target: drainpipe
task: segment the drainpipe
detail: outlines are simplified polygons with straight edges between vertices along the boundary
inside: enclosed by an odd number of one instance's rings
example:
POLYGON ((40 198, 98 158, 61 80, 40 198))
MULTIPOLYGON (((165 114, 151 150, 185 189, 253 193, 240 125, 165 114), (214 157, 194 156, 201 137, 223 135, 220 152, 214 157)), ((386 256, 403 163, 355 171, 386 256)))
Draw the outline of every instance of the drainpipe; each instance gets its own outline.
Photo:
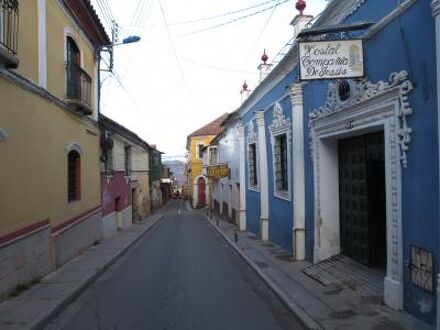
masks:
POLYGON ((293 203, 294 207, 293 218, 293 250, 295 260, 305 260, 305 176, 304 143, 303 110, 303 85, 300 83, 296 83, 291 86, 290 94, 292 106, 292 129, 293 135, 292 139, 293 169, 293 203))
MULTIPOLYGON (((438 154, 440 157, 440 0, 433 0, 431 3, 432 13, 435 20, 435 33, 436 57, 437 79, 437 104, 438 126, 438 141, 439 147, 438 154)), ((440 273, 437 278, 437 324, 436 329, 440 330, 440 273)), ((440 166, 439 168, 439 176, 440 174, 440 166)), ((438 215, 440 219, 440 212, 438 215)), ((438 236, 440 237, 440 232, 438 236)), ((440 200, 439 203, 440 206, 440 200)))
POLYGON ((239 218, 239 231, 246 231, 246 185, 245 162, 246 157, 245 140, 245 136, 244 132, 245 132, 243 125, 239 123, 238 127, 239 135, 239 162, 240 188, 239 195, 240 193, 239 218))
POLYGON ((264 114, 263 110, 256 113, 256 118, 258 130, 259 165, 260 173, 259 179, 261 204, 260 229, 261 240, 265 241, 269 240, 269 198, 268 175, 267 159, 266 136, 264 114))

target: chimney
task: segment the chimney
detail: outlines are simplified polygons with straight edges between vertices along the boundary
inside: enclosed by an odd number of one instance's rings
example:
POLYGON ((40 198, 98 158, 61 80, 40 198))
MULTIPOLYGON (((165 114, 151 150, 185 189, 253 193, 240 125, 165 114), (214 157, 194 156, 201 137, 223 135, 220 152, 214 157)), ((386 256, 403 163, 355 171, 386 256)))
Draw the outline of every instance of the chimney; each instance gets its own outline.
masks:
POLYGON ((269 60, 264 48, 264 52, 261 58, 263 62, 263 63, 258 66, 258 70, 260 71, 260 77, 259 82, 263 81, 266 78, 270 71, 272 67, 272 64, 265 63, 269 60))
POLYGON ((292 20, 291 25, 293 26, 294 30, 294 39, 296 39, 298 35, 303 29, 307 27, 309 23, 313 20, 313 16, 309 15, 304 15, 303 13, 306 7, 306 2, 303 0, 298 0, 296 3, 296 8, 299 12, 299 14, 292 20))
POLYGON ((248 91, 248 86, 246 81, 245 80, 242 86, 242 89, 240 93, 241 95, 241 103, 243 103, 248 97, 251 91, 249 89, 248 91))

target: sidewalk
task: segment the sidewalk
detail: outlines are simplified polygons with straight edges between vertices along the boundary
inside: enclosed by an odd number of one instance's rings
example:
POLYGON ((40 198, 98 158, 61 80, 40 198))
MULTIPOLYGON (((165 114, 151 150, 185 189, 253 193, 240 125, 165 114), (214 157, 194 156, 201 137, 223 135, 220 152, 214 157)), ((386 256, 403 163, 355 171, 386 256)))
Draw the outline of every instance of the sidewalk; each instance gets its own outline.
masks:
POLYGON ((0 329, 4 330, 11 329, 41 329, 51 321, 98 278, 106 270, 149 230, 154 228, 162 217, 162 214, 154 214, 140 223, 135 223, 129 228, 120 232, 111 239, 103 241, 99 244, 91 248, 67 263, 54 272, 47 275, 40 282, 18 296, 7 300, 0 304, 0 329))
POLYGON ((407 313, 395 311, 389 308, 376 299, 369 299, 356 292, 356 288, 352 289, 346 286, 337 288, 323 285, 304 274, 301 269, 311 264, 304 261, 293 262, 284 250, 270 242, 263 242, 256 236, 248 232, 239 233, 238 243, 234 241, 235 226, 221 219, 217 228, 217 216, 213 215, 211 224, 248 263, 302 322, 308 329, 354 329, 358 330, 365 329, 383 330, 412 329, 422 330, 435 329, 407 313))

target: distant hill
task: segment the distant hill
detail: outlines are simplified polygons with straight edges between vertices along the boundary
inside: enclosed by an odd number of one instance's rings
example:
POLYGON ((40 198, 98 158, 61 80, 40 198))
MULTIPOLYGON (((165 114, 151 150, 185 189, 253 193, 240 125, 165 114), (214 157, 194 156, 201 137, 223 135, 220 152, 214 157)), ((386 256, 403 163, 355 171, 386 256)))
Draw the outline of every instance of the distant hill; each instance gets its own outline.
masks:
POLYGON ((164 165, 169 167, 171 171, 177 179, 178 183, 179 186, 183 185, 182 184, 183 175, 184 171, 185 162, 177 160, 171 160, 169 161, 163 161, 163 163, 164 165))

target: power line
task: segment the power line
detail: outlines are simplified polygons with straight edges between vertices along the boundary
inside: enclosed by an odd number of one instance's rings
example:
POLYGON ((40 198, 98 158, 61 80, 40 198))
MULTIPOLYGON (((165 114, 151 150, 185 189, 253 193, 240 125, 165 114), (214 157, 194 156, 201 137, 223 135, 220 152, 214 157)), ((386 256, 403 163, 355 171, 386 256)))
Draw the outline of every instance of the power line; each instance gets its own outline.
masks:
MULTIPOLYGON (((208 31, 228 25, 256 15, 279 6, 285 3, 291 1, 289 0, 284 0, 272 6, 263 9, 259 11, 244 15, 229 21, 211 26, 203 29, 197 30, 190 32, 174 36, 172 37, 175 39, 181 38, 201 33, 208 31)), ((143 42, 161 41, 167 39, 159 39, 155 40, 149 40, 151 41, 145 40, 143 42)))
POLYGON ((168 25, 164 9, 162 5, 162 1, 158 0, 159 5, 162 13, 165 25, 172 50, 178 66, 182 78, 190 93, 191 94, 192 94, 188 84, 187 83, 184 72, 179 59, 171 34, 171 32, 168 25))
POLYGON ((248 55, 247 55, 243 65, 248 61, 255 48, 263 35, 274 13, 280 0, 277 0, 277 1, 265 23, 258 36, 255 42, 252 47, 251 47, 249 52, 248 55))
MULTIPOLYGON (((262 3, 245 8, 228 12, 220 14, 216 14, 216 15, 199 18, 182 21, 175 22, 171 23, 168 23, 169 26, 180 25, 194 23, 199 22, 216 19, 219 18, 243 12, 260 7, 276 1, 278 0, 270 0, 262 3)), ((144 26, 138 26, 141 28, 147 28, 144 26)))

